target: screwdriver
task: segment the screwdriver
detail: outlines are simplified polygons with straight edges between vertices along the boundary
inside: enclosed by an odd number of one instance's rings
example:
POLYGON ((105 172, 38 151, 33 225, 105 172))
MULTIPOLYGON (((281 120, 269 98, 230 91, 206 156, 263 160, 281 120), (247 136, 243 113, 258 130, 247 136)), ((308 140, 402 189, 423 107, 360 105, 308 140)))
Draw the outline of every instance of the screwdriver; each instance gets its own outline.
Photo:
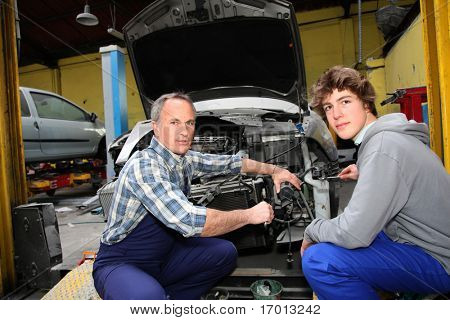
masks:
POLYGON ((320 180, 335 181, 339 181, 341 180, 340 176, 330 176, 323 178, 319 178, 320 180))

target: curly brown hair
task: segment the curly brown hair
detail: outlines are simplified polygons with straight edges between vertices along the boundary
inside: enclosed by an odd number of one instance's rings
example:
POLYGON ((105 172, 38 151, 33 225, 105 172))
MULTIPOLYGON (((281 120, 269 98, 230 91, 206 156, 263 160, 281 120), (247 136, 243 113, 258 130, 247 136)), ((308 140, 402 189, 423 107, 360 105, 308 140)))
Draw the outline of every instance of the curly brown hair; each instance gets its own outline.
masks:
POLYGON ((322 107, 324 99, 332 93, 335 88, 339 91, 348 90, 354 94, 366 104, 373 115, 377 116, 377 112, 375 104, 376 93, 372 84, 368 81, 366 77, 361 74, 356 70, 351 68, 340 66, 334 66, 321 75, 317 82, 312 87, 310 92, 312 97, 311 102, 311 108, 323 117, 325 117, 325 113, 322 107))

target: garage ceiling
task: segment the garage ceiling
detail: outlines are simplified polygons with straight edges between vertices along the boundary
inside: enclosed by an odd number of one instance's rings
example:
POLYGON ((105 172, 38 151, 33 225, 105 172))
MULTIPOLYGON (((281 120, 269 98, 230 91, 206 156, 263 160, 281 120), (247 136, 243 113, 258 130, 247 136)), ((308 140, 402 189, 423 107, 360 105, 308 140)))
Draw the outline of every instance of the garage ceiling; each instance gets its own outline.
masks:
MULTIPOLYGON (((20 35, 21 39, 18 46, 19 56, 19 65, 22 66, 37 63, 56 68, 58 59, 78 55, 82 53, 89 53, 98 52, 100 46, 115 44, 123 45, 122 41, 107 33, 107 28, 113 27, 120 32, 124 24, 149 4, 153 0, 88 0, 92 13, 98 17, 100 23, 92 28, 78 24, 75 20, 76 15, 83 11, 86 0, 17 0, 20 28, 20 35)), ((355 0, 292 0, 297 11, 305 11, 334 6, 342 6, 349 9, 350 3, 358 2, 355 0)))

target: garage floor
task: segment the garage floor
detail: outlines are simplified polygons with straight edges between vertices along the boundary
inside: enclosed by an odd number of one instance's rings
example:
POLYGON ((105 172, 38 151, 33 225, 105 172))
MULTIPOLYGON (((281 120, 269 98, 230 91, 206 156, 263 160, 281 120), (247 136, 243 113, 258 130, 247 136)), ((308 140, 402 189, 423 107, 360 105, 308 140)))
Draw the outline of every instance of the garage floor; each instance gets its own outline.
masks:
MULTIPOLYGON (((99 238, 103 230, 105 223, 103 215, 97 212, 80 208, 81 205, 96 195, 96 190, 89 184, 85 184, 74 188, 67 188, 58 190, 54 196, 50 197, 44 194, 37 195, 30 199, 30 202, 50 202, 54 204, 57 213, 63 256, 63 263, 57 267, 62 271, 69 271, 76 267, 78 262, 82 257, 83 251, 97 251, 99 244, 99 238)), ((293 248, 294 256, 294 262, 290 272, 287 266, 286 259, 286 253, 276 250, 268 255, 274 256, 268 258, 267 253, 263 253, 261 257, 266 261, 274 261, 273 269, 282 269, 286 270, 294 275, 300 273, 298 266, 298 248, 293 248)), ((340 190, 340 211, 345 207, 349 200, 353 191, 355 184, 354 182, 342 182, 340 190)), ((242 255, 238 262, 238 267, 253 268, 258 272, 256 264, 254 267, 252 261, 259 260, 253 255, 242 255)), ((26 299, 39 299, 42 295, 34 294, 26 299)), ((260 272, 264 274, 267 270, 260 269, 260 272)))

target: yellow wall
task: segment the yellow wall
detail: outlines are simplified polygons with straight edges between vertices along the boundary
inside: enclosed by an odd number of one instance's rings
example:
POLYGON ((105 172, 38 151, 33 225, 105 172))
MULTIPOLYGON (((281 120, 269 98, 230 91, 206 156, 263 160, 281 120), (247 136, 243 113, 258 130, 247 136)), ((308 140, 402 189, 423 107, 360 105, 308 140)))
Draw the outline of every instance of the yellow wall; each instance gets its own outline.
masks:
MULTIPOLYGON (((377 91, 377 101, 378 103, 387 98, 387 93, 393 93, 396 89, 403 88, 408 88, 422 86, 426 86, 426 77, 422 31, 422 17, 419 15, 386 56, 384 60, 384 69, 377 69, 377 72, 384 72, 384 82, 385 90, 377 91)), ((382 107, 377 104, 379 113, 381 115, 394 112, 400 112, 400 106, 397 104, 389 104, 382 107)), ((382 86, 382 80, 378 74, 377 76, 374 76, 376 83, 382 86)), ((373 79, 370 78, 371 82, 374 83, 373 79)))
POLYGON ((408 30, 394 46, 387 55, 385 60, 386 76, 386 89, 391 92, 398 88, 404 88, 422 86, 426 86, 426 75, 424 57, 424 53, 422 29, 422 20, 420 14, 408 29, 408 30))
MULTIPOLYGON (((355 67, 358 60, 358 26, 357 5, 353 4, 350 11, 351 17, 347 19, 342 18, 344 12, 342 7, 336 7, 312 11, 296 13, 303 47, 308 89, 325 70, 335 65, 341 65, 355 67)), ((377 9, 390 4, 386 1, 372 1, 362 3, 362 61, 377 59, 382 57, 382 49, 385 42, 381 33, 377 27, 374 13, 377 9)), ((384 68, 376 66, 376 72, 372 73, 372 81, 376 81, 377 102, 381 102, 386 96, 384 68)), ((398 1, 397 5, 409 5, 415 2, 410 0, 398 1)), ((410 40, 422 43, 421 38, 413 35, 410 40)))
POLYGON ((368 79, 374 87, 375 91, 377 95, 376 97, 375 104, 377 108, 378 114, 380 116, 388 113, 385 106, 381 107, 380 104, 386 97, 386 89, 385 66, 385 59, 382 58, 378 59, 370 59, 366 61, 367 69, 366 75, 368 79))
MULTIPOLYGON (((357 5, 353 4, 350 11, 351 17, 344 19, 342 18, 344 11, 342 7, 336 7, 318 10, 297 13, 297 18, 303 47, 308 89, 325 70, 335 65, 342 65, 354 67, 358 61, 358 26, 357 5)), ((368 59, 381 57, 384 40, 382 35, 377 27, 374 13, 377 9, 389 4, 388 1, 371 1, 363 3, 362 10, 362 59, 363 63, 368 59)), ((397 5, 405 5, 415 3, 411 1, 399 1, 397 5)))
MULTIPOLYGON (((413 22, 409 28, 393 47, 383 60, 382 51, 384 40, 376 25, 374 13, 365 13, 362 17, 363 62, 368 67, 367 76, 374 86, 377 94, 376 104, 380 115, 393 112, 399 112, 399 105, 393 104, 380 107, 380 102, 387 98, 387 93, 392 93, 398 88, 405 88, 426 85, 426 77, 424 63, 424 51, 422 39, 422 21, 420 16, 413 22)), ((344 9, 337 7, 302 13, 297 13, 297 18, 300 24, 299 28, 303 47, 308 89, 312 85, 324 70, 335 65, 355 66, 358 59, 358 24, 357 15, 347 19, 341 19, 344 9), (309 21, 327 20, 318 22, 309 23, 309 21), (307 23, 304 27, 301 23, 307 23)), ((374 2, 368 2, 363 4, 363 11, 371 11, 376 9, 374 2)), ((350 13, 355 13, 357 8, 354 4, 350 13)), ((399 5, 407 4, 412 2, 402 1, 399 5)), ((379 7, 386 5, 380 1, 379 7)))
MULTIPOLYGON (((352 52, 354 47, 353 42, 353 27, 350 18, 348 23, 343 23, 343 27, 351 30, 344 36, 341 31, 341 23, 338 21, 328 22, 300 27, 300 33, 302 42, 306 74, 307 86, 309 89, 317 79, 325 70, 334 65, 340 65, 344 64, 344 57, 342 48, 346 48, 350 47, 352 52)), ((345 60, 350 66, 354 61, 354 54, 345 60)))
POLYGON ((59 60, 59 67, 61 75, 61 95, 74 102, 86 110, 94 112, 103 120, 104 118, 102 79, 101 59, 99 54, 92 54, 82 57, 76 57, 59 60))
POLYGON ((30 87, 49 91, 56 92, 56 89, 53 84, 52 70, 44 66, 35 64, 29 66, 23 67, 19 69, 19 78, 20 86, 30 87))

